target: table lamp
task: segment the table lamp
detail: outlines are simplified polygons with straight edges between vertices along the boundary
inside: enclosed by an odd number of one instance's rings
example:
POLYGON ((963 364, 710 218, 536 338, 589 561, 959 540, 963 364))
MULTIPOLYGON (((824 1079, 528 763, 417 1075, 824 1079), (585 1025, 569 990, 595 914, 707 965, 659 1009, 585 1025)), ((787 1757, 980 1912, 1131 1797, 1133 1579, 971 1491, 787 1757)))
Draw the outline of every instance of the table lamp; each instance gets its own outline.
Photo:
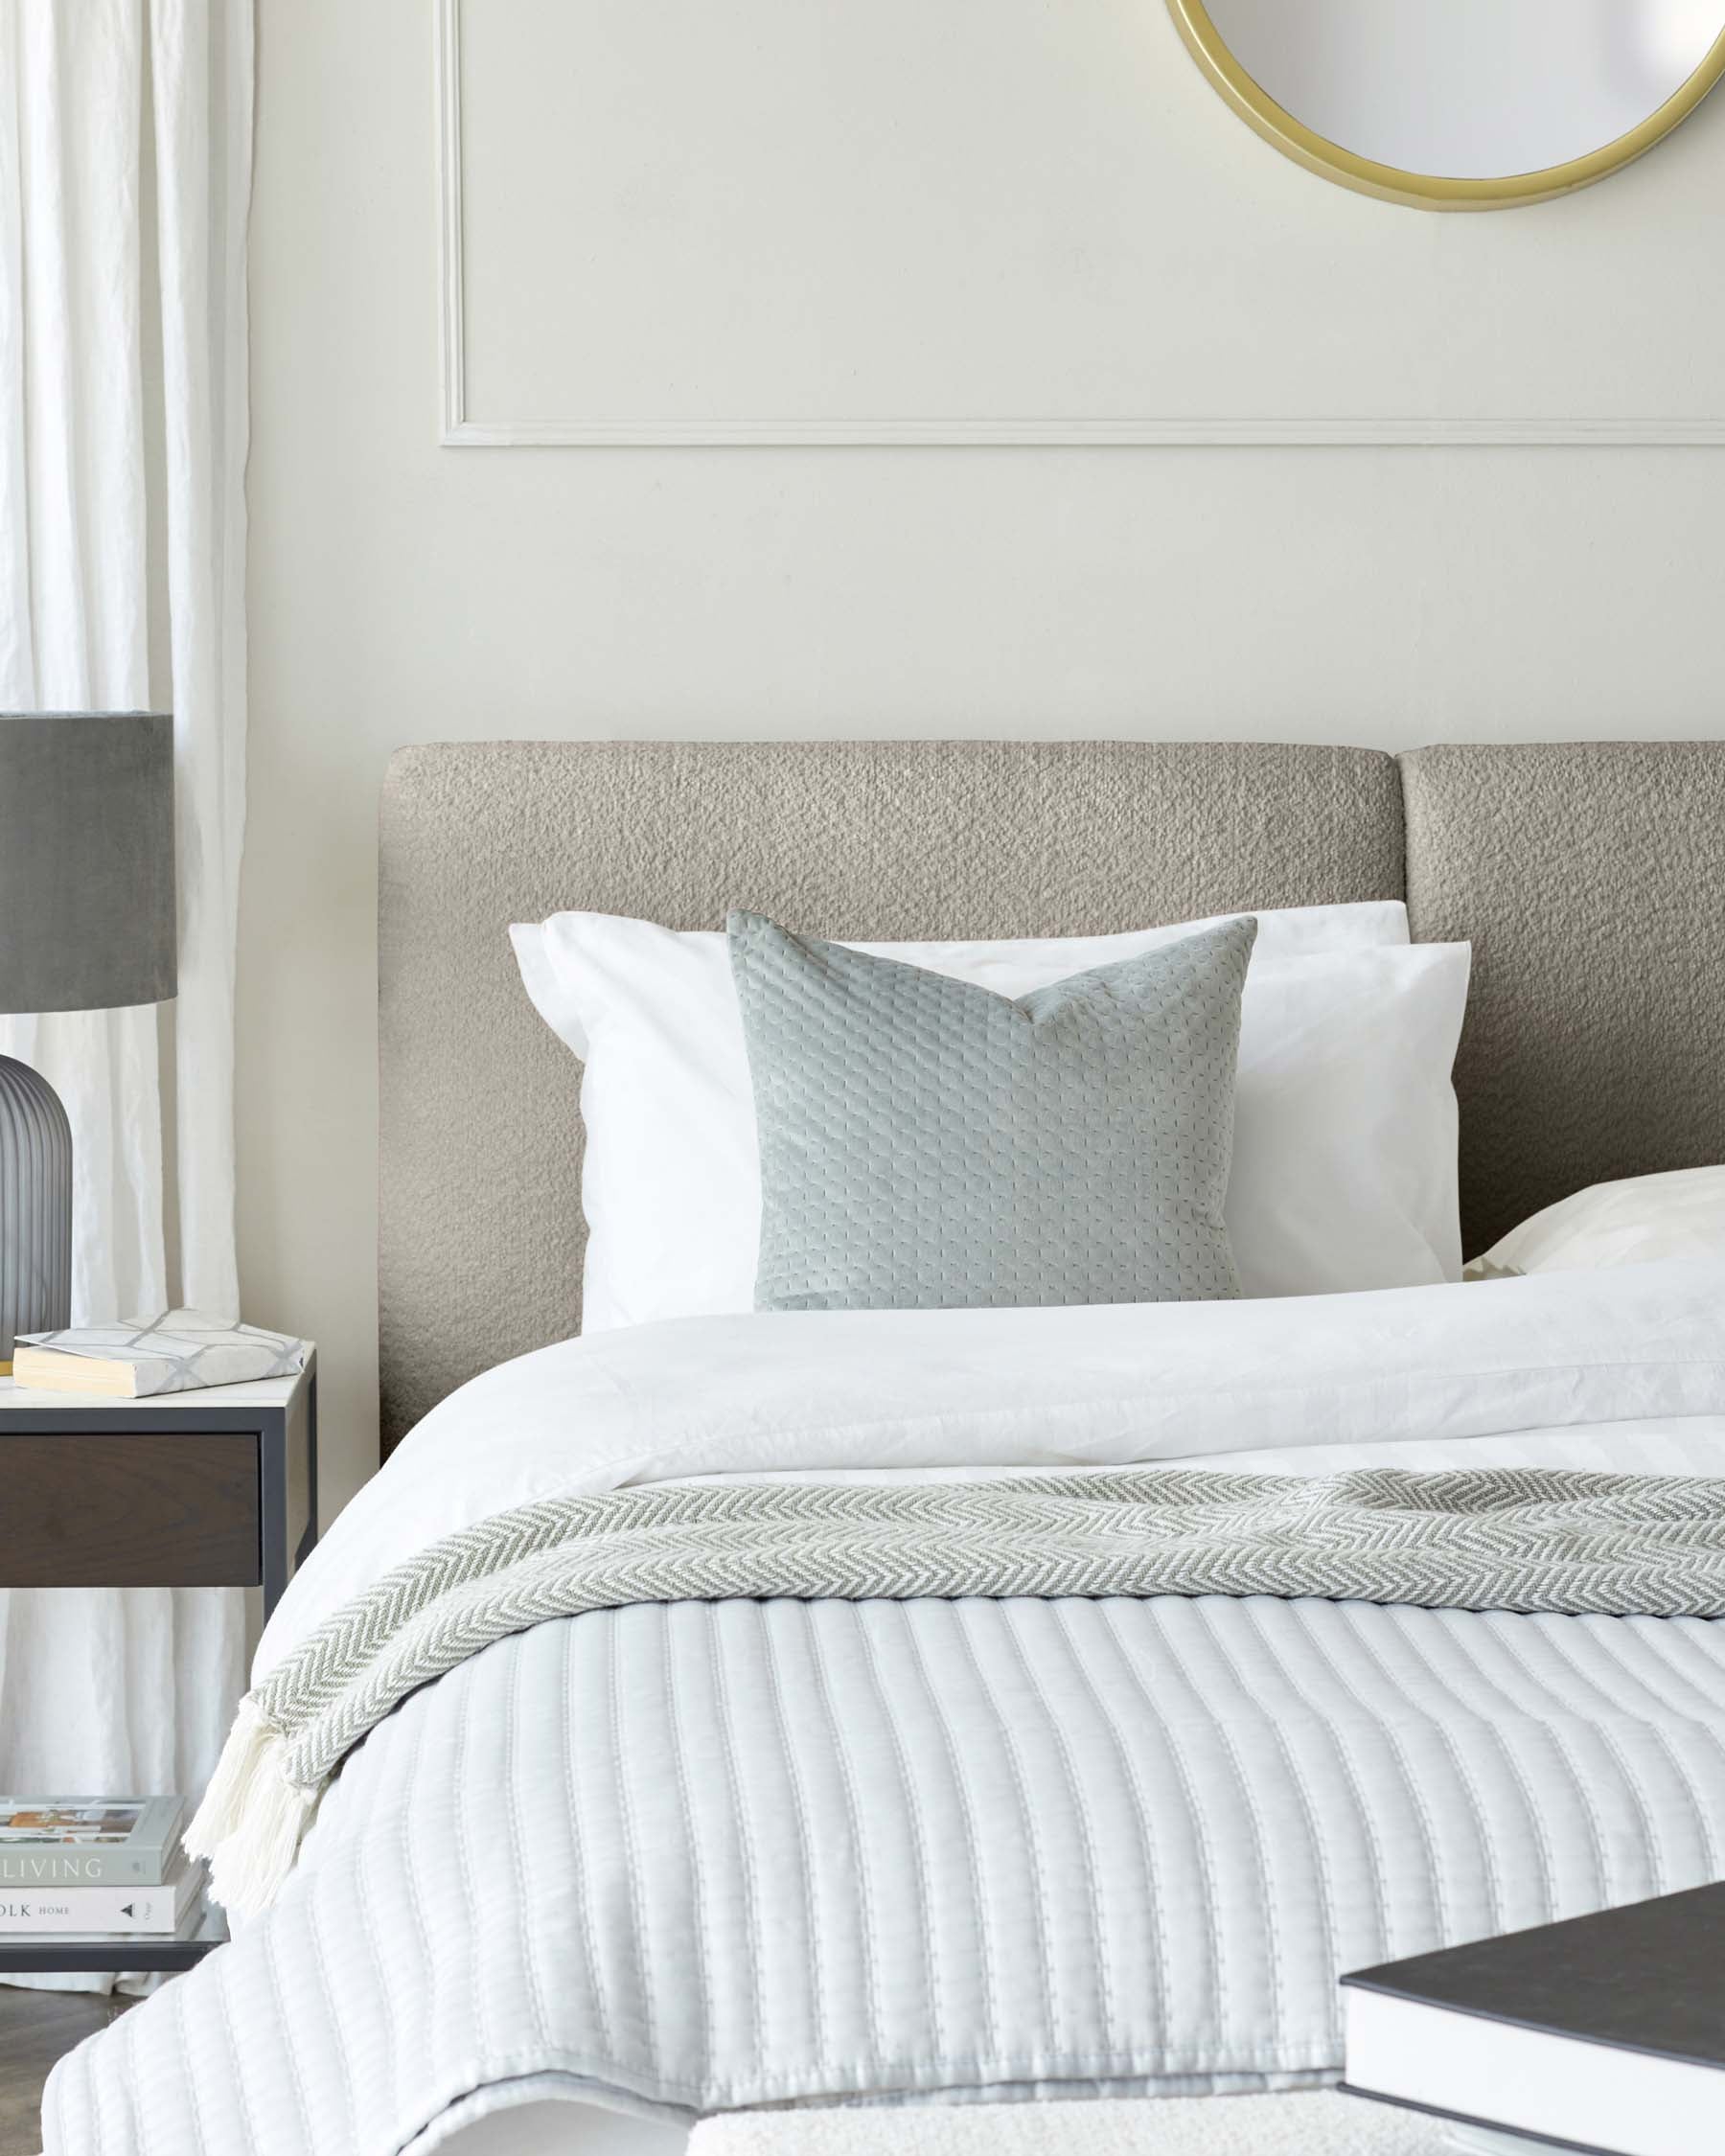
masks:
MULTIPOLYGON (((0 1013, 40 1013, 136 1005, 172 998, 176 985, 176 922, 173 833, 172 722, 166 714, 0 714, 0 1013)), ((26 1065, 0 1054, 0 1375, 9 1372, 16 1334, 63 1328, 70 1322, 73 1142, 63 1107, 46 1080, 26 1065)))

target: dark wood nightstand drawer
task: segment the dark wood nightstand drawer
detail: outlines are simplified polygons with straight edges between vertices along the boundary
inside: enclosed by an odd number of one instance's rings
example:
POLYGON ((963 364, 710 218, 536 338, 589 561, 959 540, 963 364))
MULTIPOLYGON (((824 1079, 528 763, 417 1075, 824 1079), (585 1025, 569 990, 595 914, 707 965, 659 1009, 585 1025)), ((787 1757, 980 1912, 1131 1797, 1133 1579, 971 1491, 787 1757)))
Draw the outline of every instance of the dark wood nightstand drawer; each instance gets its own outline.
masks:
POLYGON ((261 1497, 258 1440, 255 1436, 201 1434, 100 1434, 71 1431, 50 1434, 0 1434, 0 1573, 9 1587, 252 1585, 262 1579, 261 1497))

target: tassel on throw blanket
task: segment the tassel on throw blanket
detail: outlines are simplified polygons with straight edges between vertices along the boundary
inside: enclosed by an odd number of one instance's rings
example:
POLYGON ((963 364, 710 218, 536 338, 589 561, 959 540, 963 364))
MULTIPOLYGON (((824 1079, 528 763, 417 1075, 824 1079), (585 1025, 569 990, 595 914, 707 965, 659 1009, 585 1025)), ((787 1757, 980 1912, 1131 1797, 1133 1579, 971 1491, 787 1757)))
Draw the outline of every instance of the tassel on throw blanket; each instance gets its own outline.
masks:
POLYGON ((1322 1478, 1141 1468, 958 1483, 658 1485, 523 1504, 443 1539, 384 1575, 310 1636, 245 1700, 185 1845, 212 1861, 212 1894, 240 1917, 265 1909, 290 1869, 303 1833, 342 1757, 404 1697, 503 1637, 555 1617, 631 1603, 714 1599, 1267 1595, 1524 1613, 1712 1617, 1725 1615, 1725 1479, 1506 1468, 1426 1473, 1369 1469, 1322 1478))
POLYGON ((321 1790, 300 1787, 289 1778, 288 1739, 282 1730, 267 1720, 255 1693, 242 1698, 233 1726, 200 1804, 183 1836, 188 1853, 212 1858, 211 1891, 216 1898, 241 1919, 261 1913, 292 1868, 302 1836, 316 1807, 321 1790))

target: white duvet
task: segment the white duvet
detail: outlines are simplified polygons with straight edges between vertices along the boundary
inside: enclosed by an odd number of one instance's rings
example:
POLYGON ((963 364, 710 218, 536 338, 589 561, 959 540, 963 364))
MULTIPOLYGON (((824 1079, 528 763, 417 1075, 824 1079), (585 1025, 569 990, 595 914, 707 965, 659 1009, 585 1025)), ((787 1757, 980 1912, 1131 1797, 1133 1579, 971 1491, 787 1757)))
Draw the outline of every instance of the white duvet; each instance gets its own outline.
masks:
MULTIPOLYGON (((347 1759, 277 1905, 223 1950, 61 2063, 46 2103, 47 2156, 380 2156, 434 2146, 466 2117, 550 2095, 678 2121, 775 2103, 1013 2100, 1292 2089, 1336 2077, 1338 1971, 1718 1876, 1725 1870, 1725 1622, 1523 1616, 1302 1601, 1157 1599, 649 1604, 553 1619, 497 1642, 402 1704, 347 1759)), ((1390 1459, 1410 1466, 1525 1463, 1725 1474, 1725 1270, 1664 1265, 1293 1301, 1041 1311, 769 1316, 680 1320, 550 1348, 496 1369, 442 1404, 351 1506, 283 1599, 258 1653, 260 1674, 378 1573, 442 1534, 532 1497, 707 1475, 968 1475, 1214 1456, 1297 1474, 1390 1459)))
POLYGON ((1471 1456, 1428 1448, 1507 1434, 1543 1434, 1546 1443, 1514 1456, 1554 1465, 1642 1464, 1617 1448, 1628 1438, 1668 1440, 1668 1472, 1725 1472, 1725 1268, 1679 1264, 1299 1298, 1027 1309, 770 1314, 680 1319, 572 1340, 503 1364, 463 1387, 429 1413, 347 1508, 285 1594, 259 1646, 254 1680, 377 1575, 445 1534, 532 1499, 713 1475, 989 1471, 1118 1465, 1250 1453, 1253 1466, 1301 1473, 1376 1461, 1387 1445, 1401 1465, 1461 1464, 1471 1456))

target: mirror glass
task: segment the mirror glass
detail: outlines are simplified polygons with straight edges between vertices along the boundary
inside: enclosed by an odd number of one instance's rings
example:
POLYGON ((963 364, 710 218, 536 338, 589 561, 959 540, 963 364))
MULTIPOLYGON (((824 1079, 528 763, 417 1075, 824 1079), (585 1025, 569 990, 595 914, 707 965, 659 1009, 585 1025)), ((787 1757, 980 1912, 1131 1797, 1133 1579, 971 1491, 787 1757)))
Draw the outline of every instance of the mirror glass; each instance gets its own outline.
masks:
MULTIPOLYGON (((1693 93, 1667 124, 1681 118, 1716 74, 1725 28, 1725 0, 1208 0, 1188 8, 1175 2, 1187 34, 1212 68, 1230 57, 1250 82, 1224 86, 1242 103, 1254 85, 1308 131, 1354 156, 1411 174, 1486 183, 1571 165, 1638 133, 1688 86, 1693 93), (1202 50, 1207 37, 1226 51, 1202 50)), ((1625 144, 1626 156, 1648 144, 1625 144)))

